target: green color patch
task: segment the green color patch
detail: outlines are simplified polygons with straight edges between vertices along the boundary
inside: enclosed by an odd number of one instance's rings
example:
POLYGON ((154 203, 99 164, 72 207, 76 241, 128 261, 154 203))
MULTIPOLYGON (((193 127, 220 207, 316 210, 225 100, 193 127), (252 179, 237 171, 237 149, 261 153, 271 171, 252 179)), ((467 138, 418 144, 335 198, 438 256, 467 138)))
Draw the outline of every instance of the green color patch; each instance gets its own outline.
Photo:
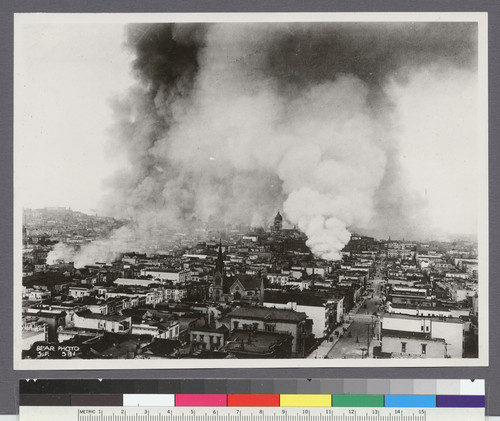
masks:
POLYGON ((384 407, 384 395, 332 395, 332 406, 335 407, 384 407))

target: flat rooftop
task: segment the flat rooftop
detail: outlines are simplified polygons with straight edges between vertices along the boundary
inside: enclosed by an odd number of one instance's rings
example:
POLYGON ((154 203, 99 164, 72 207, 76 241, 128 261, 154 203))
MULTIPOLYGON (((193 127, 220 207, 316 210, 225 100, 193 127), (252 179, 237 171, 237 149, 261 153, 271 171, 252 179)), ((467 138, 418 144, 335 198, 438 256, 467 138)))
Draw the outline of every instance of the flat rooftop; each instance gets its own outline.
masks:
POLYGON ((254 353, 266 353, 270 352, 272 346, 292 337, 284 333, 268 332, 241 330, 234 330, 230 337, 224 348, 228 351, 234 350, 235 351, 242 351, 254 353), (251 333, 251 338, 249 343, 249 336, 251 333))
POLYGON ((459 318, 451 317, 423 316, 425 315, 412 315, 397 313, 382 313, 381 316, 382 319, 390 318, 401 319, 405 319, 412 320, 426 318, 424 319, 429 319, 434 321, 438 321, 450 323, 463 324, 463 320, 459 318))

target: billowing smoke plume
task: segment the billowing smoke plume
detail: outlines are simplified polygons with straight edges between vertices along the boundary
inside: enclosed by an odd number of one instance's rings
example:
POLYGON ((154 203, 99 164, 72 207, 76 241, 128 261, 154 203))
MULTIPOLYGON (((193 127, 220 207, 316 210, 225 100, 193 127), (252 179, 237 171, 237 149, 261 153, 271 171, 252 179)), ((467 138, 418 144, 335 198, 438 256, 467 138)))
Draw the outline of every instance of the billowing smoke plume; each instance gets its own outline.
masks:
POLYGON ((91 243, 87 244, 80 248, 73 248, 68 246, 63 243, 57 243, 49 253, 46 260, 49 265, 55 264, 60 261, 67 262, 73 262, 75 267, 80 268, 86 265, 98 262, 111 262, 117 259, 127 243, 127 240, 131 240, 135 239, 135 235, 131 231, 129 227, 121 227, 113 233, 111 237, 106 239, 96 240, 91 243))
POLYGON ((124 153, 130 165, 110 181, 106 204, 109 213, 133 219, 141 232, 148 233, 154 227, 186 227, 198 221, 219 220, 233 223, 262 224, 268 222, 278 208, 283 208, 287 221, 305 232, 312 251, 322 258, 335 259, 349 238, 349 230, 355 229, 386 236, 419 235, 418 228, 424 226, 425 200, 407 188, 399 157, 398 123, 393 116, 395 97, 390 95, 388 86, 407 84, 416 70, 431 67, 445 78, 448 69, 464 69, 474 74, 476 63, 476 25, 453 23, 363 23, 263 24, 174 24, 130 25, 127 34, 127 45, 135 54, 133 69, 138 81, 125 100, 116 103, 117 121, 112 130, 114 151, 124 153))

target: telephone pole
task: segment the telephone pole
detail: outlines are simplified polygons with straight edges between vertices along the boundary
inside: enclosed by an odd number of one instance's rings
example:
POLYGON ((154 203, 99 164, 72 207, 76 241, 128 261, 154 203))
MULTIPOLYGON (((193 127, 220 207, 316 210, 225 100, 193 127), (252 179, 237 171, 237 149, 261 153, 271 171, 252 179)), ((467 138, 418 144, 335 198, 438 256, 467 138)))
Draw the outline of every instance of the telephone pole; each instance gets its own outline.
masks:
POLYGON ((370 324, 368 324, 367 329, 367 359, 369 355, 370 341, 370 324))

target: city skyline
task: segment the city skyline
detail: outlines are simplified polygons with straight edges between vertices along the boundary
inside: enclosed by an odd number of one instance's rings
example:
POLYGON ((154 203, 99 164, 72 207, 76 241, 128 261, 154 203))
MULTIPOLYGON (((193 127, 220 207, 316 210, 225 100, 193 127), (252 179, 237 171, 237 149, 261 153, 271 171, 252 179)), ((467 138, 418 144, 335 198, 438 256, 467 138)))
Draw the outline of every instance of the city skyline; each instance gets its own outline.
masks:
POLYGON ((88 216, 63 208, 26 210, 23 227, 22 336, 22 359, 44 366, 53 359, 72 366, 82 359, 98 363, 100 359, 134 359, 134 366, 168 360, 190 364, 196 359, 224 360, 254 358, 261 363, 267 359, 329 360, 334 366, 347 359, 374 360, 374 364, 387 365, 390 360, 413 360, 415 365, 426 365, 434 359, 475 360, 479 355, 478 328, 479 304, 478 247, 474 242, 433 243, 383 240, 352 234, 339 263, 316 258, 307 246, 304 234, 295 229, 284 229, 279 211, 270 228, 251 231, 242 228, 221 232, 160 234, 148 243, 157 242, 156 249, 138 252, 136 239, 129 238, 129 251, 109 256, 99 246, 101 239, 122 223, 111 218, 88 216), (88 244, 98 252, 82 261, 88 244), (61 247, 74 250, 73 254, 61 254, 61 247))

